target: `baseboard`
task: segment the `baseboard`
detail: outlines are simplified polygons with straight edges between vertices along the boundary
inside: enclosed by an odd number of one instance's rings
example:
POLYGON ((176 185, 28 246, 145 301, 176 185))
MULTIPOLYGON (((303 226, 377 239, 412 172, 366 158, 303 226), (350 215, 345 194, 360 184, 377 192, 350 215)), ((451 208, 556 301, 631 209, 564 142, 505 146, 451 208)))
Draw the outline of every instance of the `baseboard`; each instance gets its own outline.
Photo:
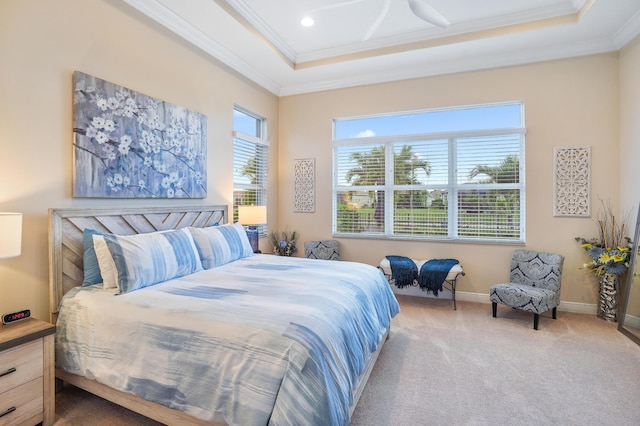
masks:
MULTIPOLYGON (((566 302, 562 301, 558 307, 558 311, 595 315, 597 314, 597 304, 591 304, 572 302, 566 302)), ((451 299, 451 292, 447 290, 443 290, 438 296, 425 292, 416 287, 411 287, 400 289, 394 287, 392 290, 396 294, 406 295, 419 297, 451 299)), ((489 304, 490 302, 488 294, 456 291, 456 300, 461 301, 481 303, 489 304)))
POLYGON ((626 325, 633 328, 640 329, 640 317, 638 317, 631 315, 626 315, 625 318, 625 325, 626 325))

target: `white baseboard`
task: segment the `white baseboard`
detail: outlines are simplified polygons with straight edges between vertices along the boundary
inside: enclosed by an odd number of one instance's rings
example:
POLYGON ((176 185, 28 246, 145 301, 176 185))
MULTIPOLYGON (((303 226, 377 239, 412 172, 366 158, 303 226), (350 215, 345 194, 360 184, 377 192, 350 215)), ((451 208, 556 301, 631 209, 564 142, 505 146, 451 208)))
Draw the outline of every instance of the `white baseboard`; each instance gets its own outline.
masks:
POLYGON ((638 317, 630 315, 626 315, 625 318, 625 325, 638 329, 640 329, 640 317, 638 317))
MULTIPOLYGON (((591 304, 572 302, 564 302, 562 300, 558 307, 558 311, 595 315, 597 314, 597 304, 591 304)), ((392 289, 395 294, 422 297, 451 299, 451 292, 445 289, 437 296, 425 292, 416 287, 409 287, 401 289, 393 287, 392 289)), ((488 294, 465 292, 456 291, 456 301, 463 301, 489 304, 490 302, 488 294)))

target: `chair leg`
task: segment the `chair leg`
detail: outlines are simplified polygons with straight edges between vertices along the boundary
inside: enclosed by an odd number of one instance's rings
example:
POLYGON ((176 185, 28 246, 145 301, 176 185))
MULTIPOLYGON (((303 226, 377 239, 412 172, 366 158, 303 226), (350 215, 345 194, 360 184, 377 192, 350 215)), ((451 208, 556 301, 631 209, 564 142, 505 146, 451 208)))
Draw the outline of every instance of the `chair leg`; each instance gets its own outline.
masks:
POLYGON ((556 308, 555 306, 552 310, 552 318, 554 319, 558 318, 556 316, 556 308))
POLYGON ((497 312, 497 304, 496 302, 492 302, 492 314, 495 319, 497 312))
POLYGON ((539 314, 535 313, 534 314, 534 330, 538 330, 539 316, 539 314))

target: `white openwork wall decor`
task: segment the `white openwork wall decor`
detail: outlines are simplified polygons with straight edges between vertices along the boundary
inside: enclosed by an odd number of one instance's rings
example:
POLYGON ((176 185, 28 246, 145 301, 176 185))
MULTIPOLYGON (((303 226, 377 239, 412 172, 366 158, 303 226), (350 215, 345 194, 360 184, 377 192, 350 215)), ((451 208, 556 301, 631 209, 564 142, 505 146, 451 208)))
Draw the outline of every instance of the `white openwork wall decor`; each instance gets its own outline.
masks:
POLYGON ((554 216, 571 216, 590 217, 590 180, 591 158, 591 146, 577 147, 554 148, 554 216))
POLYGON ((294 212, 311 213, 315 211, 315 159, 296 159, 294 162, 294 212))

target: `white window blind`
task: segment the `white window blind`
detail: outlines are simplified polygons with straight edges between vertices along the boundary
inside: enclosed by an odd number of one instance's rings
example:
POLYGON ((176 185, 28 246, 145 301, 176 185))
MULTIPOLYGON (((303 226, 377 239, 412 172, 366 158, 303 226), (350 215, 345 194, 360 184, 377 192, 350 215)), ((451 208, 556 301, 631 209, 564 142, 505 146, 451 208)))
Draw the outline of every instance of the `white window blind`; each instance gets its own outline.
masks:
MULTIPOLYGON (((458 127, 465 127, 464 131, 417 134, 408 134, 407 127, 411 127, 411 117, 428 118, 428 113, 408 115, 394 137, 392 129, 378 127, 385 136, 376 136, 376 132, 359 130, 358 136, 334 140, 334 234, 344 236, 367 236, 387 238, 405 238, 519 242, 524 240, 524 155, 524 128, 512 126, 521 123, 521 104, 515 102, 510 109, 501 104, 499 113, 511 113, 503 128, 492 129, 468 130, 473 124, 454 123, 458 127)), ((352 121, 359 121, 375 127, 375 118, 346 120, 349 126, 356 126, 352 121)), ((475 117, 452 110, 457 120, 461 117, 475 117)), ((500 123, 498 114, 487 106, 494 113, 493 122, 500 123)), ((471 111, 480 114, 485 110, 475 106, 471 111)), ((438 111, 438 118, 446 117, 446 111, 438 111)), ((341 129, 340 123, 336 123, 336 135, 341 129)), ((380 117, 385 122, 392 121, 387 117, 380 117)))

